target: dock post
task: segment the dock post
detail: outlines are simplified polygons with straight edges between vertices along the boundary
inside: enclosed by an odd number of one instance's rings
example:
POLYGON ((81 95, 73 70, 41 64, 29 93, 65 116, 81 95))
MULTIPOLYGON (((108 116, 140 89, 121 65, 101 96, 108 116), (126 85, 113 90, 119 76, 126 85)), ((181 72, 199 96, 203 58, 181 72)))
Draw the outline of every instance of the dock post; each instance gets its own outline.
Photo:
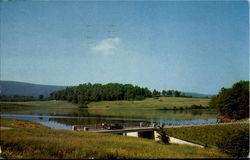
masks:
POLYGON ((144 126, 143 122, 140 122, 140 127, 143 127, 144 126))

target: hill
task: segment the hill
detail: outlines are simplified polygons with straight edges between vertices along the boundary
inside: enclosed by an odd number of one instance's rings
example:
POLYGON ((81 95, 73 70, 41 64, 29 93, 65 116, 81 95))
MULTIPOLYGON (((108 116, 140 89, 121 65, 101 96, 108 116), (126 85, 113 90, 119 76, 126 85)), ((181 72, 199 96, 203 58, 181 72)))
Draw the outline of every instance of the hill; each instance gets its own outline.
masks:
MULTIPOLYGON (((48 85, 34 84, 30 83, 13 81, 0 81, 0 94, 9 95, 7 96, 13 95, 32 96, 38 96, 42 94, 43 95, 46 97, 48 97, 49 96, 51 92, 61 90, 71 86, 66 86, 48 85)), ((212 95, 196 93, 192 92, 181 92, 183 93, 187 96, 198 97, 207 97, 211 98, 212 96, 212 95)))
POLYGON ((17 95, 28 96, 32 96, 36 97, 42 94, 43 95, 46 97, 48 97, 49 96, 51 92, 63 89, 65 89, 67 86, 46 85, 35 84, 22 82, 10 81, 0 81, 0 93, 6 95, 10 96, 11 95, 17 95))

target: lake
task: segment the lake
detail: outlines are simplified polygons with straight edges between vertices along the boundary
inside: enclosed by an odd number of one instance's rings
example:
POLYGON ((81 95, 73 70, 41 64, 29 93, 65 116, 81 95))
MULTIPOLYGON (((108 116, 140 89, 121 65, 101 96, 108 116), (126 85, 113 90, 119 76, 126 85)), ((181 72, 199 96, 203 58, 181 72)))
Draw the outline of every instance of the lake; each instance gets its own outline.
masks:
MULTIPOLYGON (((181 125, 204 124, 209 124, 217 122, 216 113, 210 110, 203 109, 201 110, 196 110, 174 111, 158 111, 152 112, 134 111, 134 113, 139 112, 133 116, 119 116, 120 113, 116 113, 117 116, 109 116, 99 115, 96 113, 89 113, 88 110, 81 110, 81 112, 73 112, 65 114, 59 114, 55 113, 47 114, 38 113, 22 114, 17 114, 12 112, 11 113, 4 113, 0 114, 1 117, 21 119, 25 120, 29 120, 35 122, 48 126, 55 129, 71 129, 73 125, 78 125, 91 128, 101 128, 101 123, 105 122, 109 124, 117 123, 122 125, 125 127, 135 127, 139 126, 139 123, 143 121, 146 126, 152 126, 154 122, 158 125, 164 124, 167 125, 181 125)), ((126 112, 121 110, 119 112, 126 112)))

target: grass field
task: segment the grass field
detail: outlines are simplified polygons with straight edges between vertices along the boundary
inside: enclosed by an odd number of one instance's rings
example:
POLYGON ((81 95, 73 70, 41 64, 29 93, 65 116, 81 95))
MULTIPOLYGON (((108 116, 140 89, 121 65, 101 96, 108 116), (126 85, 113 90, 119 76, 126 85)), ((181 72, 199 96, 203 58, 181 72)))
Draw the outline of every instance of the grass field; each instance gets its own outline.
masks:
POLYGON ((166 130, 168 134, 168 135, 195 143, 203 145, 207 145, 208 147, 217 148, 216 146, 216 142, 220 139, 222 135, 232 132, 232 131, 242 129, 248 129, 249 131, 249 124, 243 123, 245 124, 230 124, 220 125, 200 126, 185 127, 179 128, 167 128, 166 130))
POLYGON ((100 108, 104 109, 108 107, 111 108, 115 107, 124 108, 129 108, 133 107, 134 108, 153 109, 160 109, 164 107, 171 109, 172 109, 175 107, 189 107, 192 105, 199 105, 208 106, 208 104, 210 100, 209 98, 194 98, 174 97, 160 97, 158 98, 147 98, 144 100, 124 101, 109 101, 93 102, 89 104, 89 107, 92 108, 100 108))
POLYGON ((146 118, 154 118, 165 117, 179 119, 205 118, 212 118, 216 117, 215 112, 211 111, 203 110, 188 110, 180 111, 182 110, 174 111, 165 111, 160 109, 164 108, 173 109, 174 107, 178 108, 183 107, 189 107, 192 105, 197 105, 208 106, 210 99, 206 98, 194 98, 172 97, 161 97, 157 99, 153 98, 148 98, 144 100, 138 101, 109 101, 93 102, 89 104, 88 112, 91 114, 105 116, 103 115, 116 116, 116 115, 123 116, 137 117, 146 118))
POLYGON ((147 118, 151 118, 166 117, 178 119, 206 118, 212 118, 217 117, 213 111, 201 110, 193 110, 163 111, 158 109, 166 108, 170 109, 174 107, 178 108, 181 107, 189 107, 192 105, 198 105, 207 106, 210 99, 206 98, 199 98, 167 97, 161 97, 157 99, 153 98, 148 98, 144 100, 138 101, 107 101, 93 102, 88 105, 89 107, 87 110, 79 109, 77 105, 72 104, 65 101, 45 101, 41 102, 37 101, 33 102, 0 102, 1 113, 31 114, 35 113, 40 114, 50 114, 79 115, 104 116, 120 117, 147 118))
POLYGON ((79 111, 79 110, 78 106, 73 104, 66 101, 32 101, 30 102, 0 102, 1 113, 17 113, 24 114, 41 113, 41 114, 56 113, 61 114, 75 112, 79 111))
POLYGON ((228 157, 228 155, 219 152, 214 149, 206 149, 184 145, 166 145, 160 144, 153 140, 140 138, 128 137, 117 135, 94 133, 79 131, 53 130, 38 124, 26 121, 1 118, 1 126, 12 127, 18 129, 1 130, 1 135, 0 144, 3 153, 0 155, 5 158, 203 158, 228 157))

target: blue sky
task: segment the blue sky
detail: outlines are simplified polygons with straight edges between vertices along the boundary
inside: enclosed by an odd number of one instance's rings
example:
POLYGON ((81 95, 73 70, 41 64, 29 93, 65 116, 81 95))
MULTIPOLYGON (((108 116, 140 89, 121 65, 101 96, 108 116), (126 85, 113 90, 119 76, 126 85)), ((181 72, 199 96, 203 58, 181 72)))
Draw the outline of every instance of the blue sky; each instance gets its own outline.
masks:
POLYGON ((0 12, 1 18, 1 80, 8 80, 28 82, 41 84, 64 85, 77 85, 81 83, 107 83, 111 82, 130 83, 151 89, 175 89, 183 91, 216 94, 223 87, 229 87, 238 80, 249 80, 249 42, 248 5, 247 1, 209 1, 205 2, 197 1, 131 1, 109 2, 95 1, 91 2, 85 1, 31 1, 23 2, 0 2, 1 8, 0 12))

